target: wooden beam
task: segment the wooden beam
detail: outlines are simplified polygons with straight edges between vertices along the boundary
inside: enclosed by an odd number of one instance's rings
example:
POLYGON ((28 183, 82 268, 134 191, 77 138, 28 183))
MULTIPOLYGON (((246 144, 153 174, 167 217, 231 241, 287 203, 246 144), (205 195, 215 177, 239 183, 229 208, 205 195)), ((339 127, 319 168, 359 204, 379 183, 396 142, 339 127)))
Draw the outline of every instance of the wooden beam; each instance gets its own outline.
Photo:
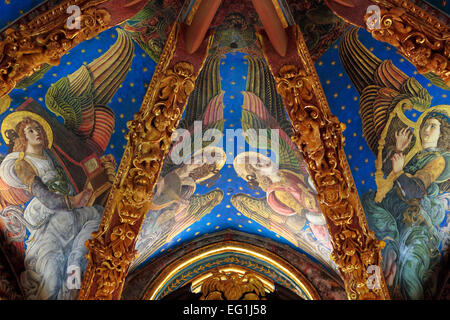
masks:
POLYGON ((288 39, 288 46, 285 58, 280 59, 272 47, 267 35, 262 32, 259 36, 265 57, 275 79, 277 91, 283 99, 284 105, 291 121, 294 133, 292 139, 301 151, 309 172, 318 194, 318 200, 322 212, 326 220, 333 248, 331 257, 341 272, 349 299, 355 300, 376 299, 389 299, 389 294, 382 274, 377 280, 378 286, 369 285, 370 270, 378 267, 381 271, 381 250, 384 243, 376 239, 375 235, 369 229, 347 161, 343 147, 342 125, 330 110, 318 76, 299 26, 292 26, 287 29, 288 39))
POLYGON ((273 4, 271 0, 252 0, 254 7, 260 18, 268 37, 272 43, 273 47, 279 55, 283 57, 286 55, 287 45, 287 36, 282 23, 273 4))
POLYGON ((200 6, 197 10, 193 19, 186 31, 185 37, 187 54, 191 54, 195 52, 203 41, 213 19, 222 1, 223 0, 201 0, 200 6))

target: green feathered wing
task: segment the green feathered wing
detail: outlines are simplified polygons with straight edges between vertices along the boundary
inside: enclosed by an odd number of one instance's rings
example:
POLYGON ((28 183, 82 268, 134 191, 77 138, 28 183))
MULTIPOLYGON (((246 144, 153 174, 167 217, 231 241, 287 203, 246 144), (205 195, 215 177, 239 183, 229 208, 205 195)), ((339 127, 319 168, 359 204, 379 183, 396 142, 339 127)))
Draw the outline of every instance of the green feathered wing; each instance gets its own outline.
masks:
POLYGON ((73 73, 60 79, 49 88, 45 97, 45 102, 48 109, 64 119, 64 125, 81 138, 99 154, 104 152, 109 142, 115 123, 114 113, 108 105, 129 71, 134 55, 134 44, 122 29, 116 29, 118 33, 117 39, 107 52, 87 65, 83 65, 73 73))
MULTIPOLYGON (((277 92, 274 79, 265 60, 261 58, 253 56, 246 56, 248 63, 248 70, 246 90, 242 92, 244 99, 241 123, 243 132, 251 133, 253 128, 257 134, 265 132, 267 136, 267 148, 273 151, 278 151, 278 162, 280 169, 285 169, 300 173, 307 173, 303 158, 298 149, 292 142, 290 137, 293 135, 292 127, 285 110, 281 96, 277 92), (277 131, 270 130, 275 128, 277 131)), ((251 147, 260 148, 258 138, 250 139, 246 134, 246 139, 251 147)))
MULTIPOLYGON (((199 195, 192 195, 189 199, 189 206, 178 214, 177 221, 176 223, 172 213, 167 209, 160 210, 157 215, 158 217, 153 221, 153 232, 156 236, 152 241, 148 243, 144 250, 139 252, 139 256, 132 264, 131 269, 133 269, 146 260, 151 255, 166 243, 171 241, 174 237, 212 211, 216 206, 220 204, 225 193, 219 189, 215 189, 205 194, 199 195), (164 215, 168 215, 170 217, 163 220, 165 221, 161 223, 161 219, 164 215)), ((144 223, 152 223, 151 221, 144 221, 144 223)))
POLYGON ((190 154, 182 156, 189 157, 200 149, 211 145, 215 145, 220 141, 204 141, 202 138, 207 130, 212 129, 217 129, 223 137, 224 123, 224 118, 223 111, 224 107, 223 102, 224 91, 221 90, 220 77, 220 56, 215 55, 208 57, 202 70, 197 78, 195 88, 189 97, 185 110, 184 116, 179 122, 178 129, 184 129, 184 134, 176 139, 172 145, 171 150, 163 165, 162 174, 163 176, 181 165, 173 163, 170 156, 172 152, 177 152, 182 147, 180 143, 185 143, 190 144, 190 154), (198 135, 202 141, 198 147, 194 140, 198 135), (201 132, 194 132, 196 124, 201 126, 201 132))
MULTIPOLYGON (((394 65, 391 60, 382 61, 374 55, 358 40, 358 28, 351 28, 343 37, 339 45, 339 55, 346 72, 360 95, 360 111, 362 122, 363 135, 373 153, 378 155, 378 146, 383 131, 388 123, 389 117, 396 107, 400 107, 402 112, 408 109, 414 109, 422 113, 431 106, 431 95, 419 83, 415 78, 409 77, 394 65)), ((404 120, 398 118, 391 122, 393 129, 388 128, 386 147, 392 146, 396 142, 388 139, 395 136, 392 132, 408 125, 404 120)))

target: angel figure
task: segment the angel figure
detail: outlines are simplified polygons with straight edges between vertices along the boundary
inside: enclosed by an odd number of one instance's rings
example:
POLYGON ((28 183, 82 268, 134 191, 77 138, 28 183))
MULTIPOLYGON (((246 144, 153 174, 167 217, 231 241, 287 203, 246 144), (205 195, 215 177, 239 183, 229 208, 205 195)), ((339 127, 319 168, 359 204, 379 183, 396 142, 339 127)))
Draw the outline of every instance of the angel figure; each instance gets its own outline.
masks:
POLYGON ((383 250, 383 267, 386 283, 391 290, 393 298, 422 299, 433 296, 441 255, 439 249, 443 240, 440 228, 445 219, 445 207, 442 197, 448 194, 448 182, 450 177, 449 120, 449 109, 447 105, 431 107, 431 98, 426 90, 413 78, 409 78, 388 60, 382 62, 361 44, 357 36, 357 29, 353 29, 346 34, 340 45, 340 54, 345 68, 361 95, 360 106, 364 138, 377 157, 375 179, 378 189, 362 196, 361 200, 369 226, 374 231, 376 236, 386 244, 383 250), (416 123, 405 116, 404 109, 414 109, 422 113, 416 123))
POLYGON ((142 262, 164 244, 168 242, 179 233, 195 222, 199 220, 221 202, 223 195, 223 190, 217 189, 201 195, 195 194, 197 184, 205 183, 209 186, 210 181, 214 182, 218 175, 226 160, 226 155, 222 148, 210 146, 197 152, 202 154, 201 163, 196 163, 192 160, 199 156, 196 153, 192 156, 191 161, 171 171, 163 177, 160 177, 155 187, 156 189, 150 210, 146 215, 137 240, 136 246, 139 256, 133 264, 132 268, 142 262))
POLYGON ((23 111, 18 111, 7 116, 2 123, 2 134, 13 131, 17 134, 13 144, 13 151, 7 155, 0 165, 0 175, 4 183, 15 189, 16 194, 21 193, 32 198, 24 210, 23 217, 30 232, 25 253, 25 270, 20 277, 21 283, 28 299, 45 299, 66 298, 68 289, 64 282, 71 274, 77 275, 79 279, 70 279, 80 283, 81 270, 85 268, 86 261, 84 257, 87 252, 84 243, 98 227, 100 221, 103 208, 98 206, 85 207, 92 194, 92 189, 86 189, 77 194, 69 180, 53 155, 48 151, 52 146, 53 134, 49 124, 41 117, 31 112, 23 111))
POLYGON ((225 163, 226 157, 224 150, 216 145, 219 141, 203 141, 198 147, 193 138, 197 137, 195 122, 200 120, 202 131, 199 136, 203 137, 207 129, 215 129, 221 133, 224 127, 223 110, 223 99, 224 93, 221 89, 219 69, 220 65, 220 56, 210 55, 196 81, 196 86, 189 98, 184 116, 178 127, 180 134, 174 138, 173 144, 164 162, 160 176, 155 186, 154 195, 150 210, 146 215, 135 247, 139 253, 138 259, 134 260, 130 268, 134 269, 164 244, 168 242, 177 234, 207 214, 222 201, 223 191, 217 188, 205 194, 194 194, 198 184, 203 184, 209 187, 221 176, 219 172, 225 163), (184 160, 181 164, 173 161, 174 155, 183 144, 189 144, 188 153, 183 155, 184 160))
POLYGON ((133 57, 134 43, 119 29, 117 40, 107 52, 87 65, 83 65, 73 73, 60 79, 48 89, 45 99, 47 109, 63 119, 63 124, 42 106, 31 98, 5 117, 1 126, 2 138, 9 147, 9 153, 2 161, 0 167, 0 229, 7 237, 8 241, 16 250, 17 271, 26 299, 72 299, 76 297, 87 263, 85 242, 98 227, 103 213, 103 206, 115 175, 115 158, 110 154, 104 155, 114 129, 115 119, 113 110, 107 105, 118 89, 129 70, 133 57))
POLYGON ((317 203, 316 194, 308 176, 290 170, 284 169, 282 165, 278 168, 274 162, 266 156, 255 152, 242 152, 234 159, 234 167, 238 175, 248 183, 251 188, 259 187, 266 195, 262 198, 254 198, 248 195, 239 193, 233 196, 231 200, 232 204, 245 215, 284 237, 296 245, 307 251, 314 256, 328 264, 331 251, 330 237, 326 228, 326 222, 317 203), (305 228, 309 228, 314 236, 314 239, 306 234, 305 228))
POLYGON ((247 143, 253 148, 259 149, 270 149, 277 157, 276 163, 260 152, 244 152, 237 155, 234 161, 234 168, 237 174, 248 183, 251 188, 259 188, 266 193, 264 197, 257 198, 241 193, 234 195, 231 200, 232 204, 245 215, 284 237, 291 242, 334 269, 334 265, 330 260, 331 247, 329 234, 326 228, 326 223, 317 202, 316 193, 302 156, 290 138, 293 134, 291 125, 283 105, 282 99, 276 92, 275 82, 267 64, 263 58, 255 56, 247 56, 248 62, 248 72, 246 90, 242 92, 244 98, 241 122, 247 143), (252 137, 251 133, 265 133, 267 140, 267 146, 260 145, 260 137, 252 137))

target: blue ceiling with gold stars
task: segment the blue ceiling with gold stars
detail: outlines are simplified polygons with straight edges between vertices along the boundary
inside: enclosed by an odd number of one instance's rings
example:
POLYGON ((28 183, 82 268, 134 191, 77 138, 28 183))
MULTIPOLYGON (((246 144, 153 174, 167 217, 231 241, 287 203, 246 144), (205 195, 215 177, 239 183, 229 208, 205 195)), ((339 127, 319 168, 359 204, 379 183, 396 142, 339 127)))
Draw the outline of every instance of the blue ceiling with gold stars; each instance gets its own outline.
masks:
MULTIPOLYGON (((226 229, 233 229, 273 239, 303 252, 332 272, 337 270, 330 258, 330 239, 314 199, 315 190, 310 182, 298 151, 287 139, 282 141, 284 164, 277 173, 251 168, 243 169, 244 175, 232 160, 217 168, 220 175, 210 186, 184 176, 186 170, 191 173, 195 170, 188 166, 176 166, 163 173, 158 184, 163 205, 149 213, 143 227, 144 231, 138 251, 140 256, 132 269, 140 268, 149 260, 181 244, 206 234, 226 229), (209 193, 214 195, 214 205, 205 202, 209 193), (203 213, 194 219, 190 215, 193 211, 203 213), (254 189, 250 177, 260 184, 254 189), (164 197, 171 199, 165 202, 164 197)), ((103 151, 104 155, 111 154, 119 164, 126 144, 127 123, 140 108, 155 69, 155 47, 141 43, 144 39, 123 25, 112 28, 77 46, 64 56, 58 66, 49 67, 28 82, 13 90, 0 106, 0 122, 31 98, 45 109, 51 110, 54 87, 66 94, 63 78, 80 82, 82 70, 88 67, 93 70, 100 64, 107 65, 110 76, 121 80, 120 84, 105 82, 112 96, 105 102, 114 114, 114 128, 103 151), (123 51, 123 55, 115 54, 117 48, 123 51), (108 53, 115 58, 106 58, 108 53), (150 46, 153 57, 149 56, 150 46)), ((197 116, 201 120, 209 112, 217 116, 215 125, 223 132, 246 128, 278 128, 286 138, 292 132, 285 125, 287 116, 272 86, 274 80, 264 72, 267 65, 256 57, 249 57, 248 48, 232 48, 227 45, 228 51, 222 55, 214 55, 211 63, 218 63, 217 74, 206 74, 205 81, 217 81, 219 88, 197 116)), ((344 135, 345 139, 344 149, 359 195, 363 198, 378 188, 375 181, 376 157, 363 134, 361 111, 361 96, 349 74, 348 67, 342 63, 339 52, 343 37, 342 35, 322 54, 317 56, 315 66, 332 113, 345 125, 344 135)), ((427 78, 417 73, 416 69, 391 46, 375 40, 364 30, 358 30, 359 41, 369 52, 383 62, 390 60, 407 78, 413 77, 418 83, 408 80, 414 90, 404 86, 396 88, 404 94, 418 95, 425 100, 430 96, 428 108, 440 106, 448 111, 448 90, 436 86, 427 78)), ((439 194, 439 209, 443 216, 433 221, 438 240, 437 248, 442 252, 447 249, 449 240, 448 191, 441 188, 439 194)), ((28 1, 0 0, 0 29, 44 1, 28 1)), ((248 141, 232 150, 223 147, 227 159, 248 152, 256 152, 257 148, 248 141)), ((418 125, 427 111, 417 107, 403 112, 411 124, 418 125)), ((246 43, 254 38, 233 29, 233 35, 225 34, 224 39, 237 39, 235 43, 246 43)), ((430 0, 430 4, 447 13, 450 5, 445 1, 430 0)), ((52 116, 62 124, 68 121, 63 113, 52 112, 52 116)), ((3 140, 0 146, 0 154, 5 157, 10 150, 3 140)), ((70 93, 73 103, 84 103, 76 100, 75 88, 70 93)), ((436 178, 440 188, 444 183, 443 173, 436 178)), ((144 15, 135 21, 154 21, 144 15)), ((269 154, 262 154, 261 161, 267 161, 269 154)), ((152 11, 157 1, 151 1, 152 11)), ((369 227, 379 228, 369 221, 369 227)), ((167 20, 162 26, 167 30, 167 20)), ((159 30, 162 39, 165 33, 159 30)))

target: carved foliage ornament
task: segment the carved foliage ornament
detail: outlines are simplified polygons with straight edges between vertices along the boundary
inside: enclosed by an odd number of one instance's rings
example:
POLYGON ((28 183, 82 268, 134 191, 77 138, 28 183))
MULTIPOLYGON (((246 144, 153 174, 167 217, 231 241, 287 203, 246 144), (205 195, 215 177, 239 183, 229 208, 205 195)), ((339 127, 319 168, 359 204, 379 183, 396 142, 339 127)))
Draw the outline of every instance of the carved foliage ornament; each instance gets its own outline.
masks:
POLYGON ((0 97, 9 93, 21 79, 31 75, 40 69, 43 64, 58 65, 61 57, 78 44, 95 36, 99 33, 109 28, 110 14, 104 9, 97 9, 96 6, 108 0, 89 1, 85 0, 66 0, 57 6, 27 23, 19 25, 19 29, 7 28, 0 37, 2 39, 0 43, 0 97), (69 16, 66 9, 74 4, 81 9, 80 28, 69 29, 67 23, 69 16))
POLYGON ((172 67, 168 68, 174 52, 179 34, 179 25, 175 23, 151 82, 140 111, 136 114, 134 119, 127 123, 129 131, 126 137, 128 141, 122 160, 105 209, 105 213, 98 231, 88 243, 89 251, 88 257, 89 263, 85 278, 85 284, 80 293, 80 299, 92 298, 97 299, 111 299, 119 297, 125 276, 132 261, 136 256, 135 244, 137 235, 143 219, 149 208, 153 195, 153 188, 159 175, 165 157, 169 150, 172 133, 176 128, 188 97, 194 88, 194 68, 190 63, 178 62, 172 67), (86 288, 90 288, 94 276, 96 280, 93 286, 96 290, 93 298, 86 288))
POLYGON ((202 295, 199 300, 268 300, 265 296, 265 286, 257 276, 251 272, 247 272, 243 275, 237 272, 223 272, 215 270, 210 277, 203 281, 201 288, 202 295))
POLYGON ((381 285, 376 288, 370 289, 367 284, 369 274, 367 270, 371 265, 380 266, 381 257, 380 250, 384 244, 376 239, 373 233, 369 231, 346 158, 343 149, 343 138, 341 125, 337 118, 331 114, 321 86, 302 35, 296 26, 292 31, 295 35, 289 40, 297 42, 298 64, 289 64, 283 66, 274 74, 278 91, 282 97, 294 130, 293 142, 298 146, 302 153, 312 179, 318 192, 318 199, 323 213, 326 218, 329 231, 332 238, 333 249, 332 258, 340 269, 345 281, 347 293, 350 299, 385 299, 389 298, 384 281, 380 281, 381 285))
POLYGON ((372 21, 379 22, 367 28, 375 39, 386 42, 395 47, 416 67, 419 73, 424 74, 431 72, 442 78, 446 85, 450 87, 450 28, 446 25, 423 10, 406 0, 373 0, 374 3, 380 7, 380 17, 379 21, 371 20, 371 14, 366 14, 365 22, 372 21))

